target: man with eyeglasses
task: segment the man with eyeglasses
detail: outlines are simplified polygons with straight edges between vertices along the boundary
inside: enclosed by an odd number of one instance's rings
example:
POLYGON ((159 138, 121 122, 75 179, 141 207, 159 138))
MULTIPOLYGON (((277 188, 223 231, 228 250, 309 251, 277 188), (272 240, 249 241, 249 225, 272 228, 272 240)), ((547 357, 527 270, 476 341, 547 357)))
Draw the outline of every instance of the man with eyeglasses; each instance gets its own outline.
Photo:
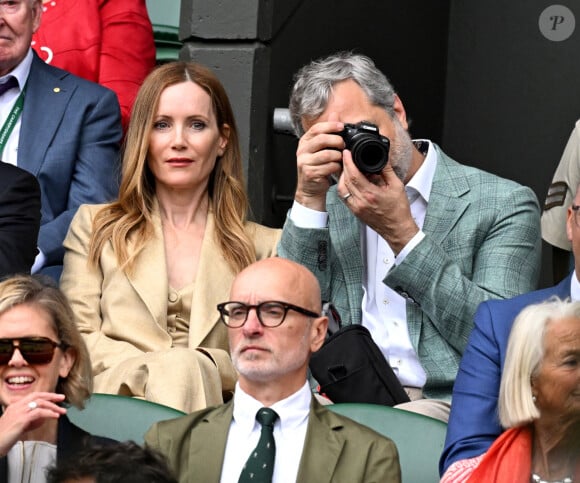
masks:
MULTIPOLYGON (((564 299, 580 300, 580 283, 578 277, 580 273, 580 184, 576 189, 572 205, 567 210, 566 230, 576 262, 574 271, 555 286, 521 295, 512 299, 487 301, 480 304, 475 316, 474 327, 460 365, 453 391, 451 411, 444 450, 440 462, 440 471, 442 475, 449 469, 448 476, 467 465, 476 464, 475 458, 486 452, 493 442, 503 431, 498 419, 497 406, 501 375, 503 368, 509 334, 514 320, 521 310, 529 305, 541 302, 555 296, 564 299)), ((460 481, 452 478, 451 481, 460 481)))
POLYGON ((400 471, 397 452, 393 442, 369 429, 327 410, 313 398, 307 379, 308 362, 311 354, 324 343, 328 320, 321 313, 320 289, 316 278, 304 267, 287 259, 269 258, 250 265, 237 276, 232 285, 230 301, 218 305, 221 319, 227 326, 232 359, 239 375, 233 400, 223 405, 202 410, 184 417, 155 424, 145 436, 146 443, 164 454, 180 482, 203 481, 240 482, 328 482, 335 481, 364 482, 369 481, 400 482, 400 471))

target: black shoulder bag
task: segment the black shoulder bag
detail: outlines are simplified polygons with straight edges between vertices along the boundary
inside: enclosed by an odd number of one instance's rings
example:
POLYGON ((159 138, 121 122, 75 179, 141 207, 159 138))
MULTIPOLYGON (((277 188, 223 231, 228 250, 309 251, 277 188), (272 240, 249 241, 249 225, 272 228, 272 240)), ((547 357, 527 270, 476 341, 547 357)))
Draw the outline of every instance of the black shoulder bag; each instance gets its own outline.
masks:
POLYGON ((321 348, 311 356, 309 367, 312 374, 320 386, 320 393, 326 395, 335 403, 354 402, 379 404, 391 406, 409 401, 409 398, 383 354, 372 338, 367 328, 359 324, 350 325, 341 327, 339 314, 331 304, 325 304, 325 311, 330 320, 329 333, 333 324, 339 329, 329 336, 321 348))

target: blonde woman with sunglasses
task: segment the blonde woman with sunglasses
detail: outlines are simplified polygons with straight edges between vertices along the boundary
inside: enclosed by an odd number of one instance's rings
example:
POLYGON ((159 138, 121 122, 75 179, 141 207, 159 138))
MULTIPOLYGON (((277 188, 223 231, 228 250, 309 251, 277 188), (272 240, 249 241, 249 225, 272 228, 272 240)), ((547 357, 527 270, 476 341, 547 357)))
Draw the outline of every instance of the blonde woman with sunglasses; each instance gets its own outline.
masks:
POLYGON ((64 457, 68 457, 87 445, 96 442, 107 442, 102 438, 93 437, 71 423, 66 416, 66 406, 70 404, 82 408, 92 389, 92 378, 88 352, 74 322, 74 316, 66 299, 60 290, 40 277, 16 276, 0 282, 0 482, 45 482, 45 468, 64 457))

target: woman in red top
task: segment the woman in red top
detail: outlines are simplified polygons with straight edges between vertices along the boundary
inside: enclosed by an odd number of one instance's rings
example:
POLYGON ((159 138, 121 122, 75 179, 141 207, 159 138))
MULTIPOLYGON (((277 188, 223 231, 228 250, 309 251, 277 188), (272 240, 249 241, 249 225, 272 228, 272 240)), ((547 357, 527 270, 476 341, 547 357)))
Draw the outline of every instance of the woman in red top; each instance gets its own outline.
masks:
POLYGON ((143 80, 155 65, 155 47, 152 27, 144 0, 43 0, 43 13, 40 27, 33 37, 32 46, 42 59, 52 65, 109 88, 117 94, 121 108, 123 125, 126 130, 134 98, 143 80))

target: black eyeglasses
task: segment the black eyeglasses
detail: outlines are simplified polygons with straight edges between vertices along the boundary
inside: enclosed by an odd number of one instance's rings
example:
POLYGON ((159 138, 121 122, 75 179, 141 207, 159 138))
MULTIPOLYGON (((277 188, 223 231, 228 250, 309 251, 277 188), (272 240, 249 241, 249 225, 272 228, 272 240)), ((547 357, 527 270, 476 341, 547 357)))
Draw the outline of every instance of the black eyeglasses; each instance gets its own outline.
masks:
POLYGON ((278 301, 265 301, 256 305, 250 305, 234 301, 222 303, 217 305, 217 309, 220 314, 221 321, 230 328, 238 328, 243 326, 247 320, 250 309, 255 309, 260 323, 266 327, 276 327, 281 325, 284 321, 289 310, 293 310, 304 315, 315 318, 321 315, 314 312, 292 304, 278 301))
POLYGON ((7 365, 12 358, 15 350, 17 347, 23 358, 30 364, 47 364, 51 362, 54 356, 54 352, 57 347, 63 350, 67 347, 65 344, 56 342, 48 338, 42 337, 26 337, 24 338, 17 338, 13 339, 7 338, 0 339, 0 365, 7 365))

